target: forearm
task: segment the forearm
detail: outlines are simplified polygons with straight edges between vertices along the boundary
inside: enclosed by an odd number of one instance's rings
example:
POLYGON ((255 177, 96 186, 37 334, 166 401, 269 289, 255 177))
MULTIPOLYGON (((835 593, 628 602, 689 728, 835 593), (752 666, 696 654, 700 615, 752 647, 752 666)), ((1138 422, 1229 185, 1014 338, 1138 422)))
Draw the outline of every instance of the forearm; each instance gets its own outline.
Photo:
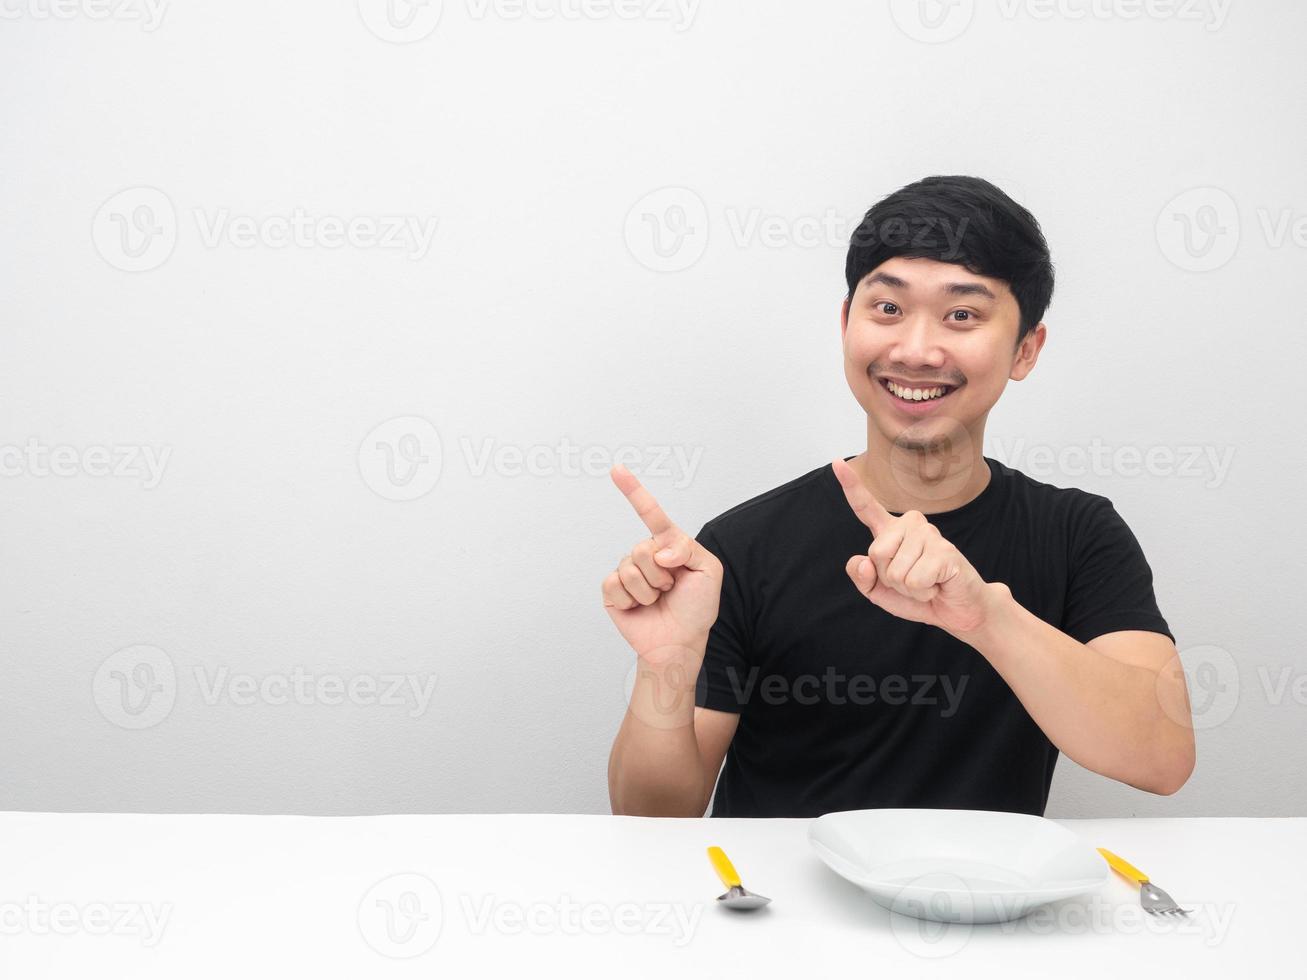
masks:
POLYGON ((710 793, 694 726, 694 696, 699 664, 678 661, 656 667, 640 662, 629 705, 610 754, 608 776, 612 813, 651 816, 702 816, 710 793))
POLYGON ((959 636, 980 652, 1009 685, 1032 718, 1061 752, 1083 767, 1147 791, 1170 794, 1183 784, 1193 766, 1193 733, 1164 709, 1162 698, 1170 696, 1169 681, 1150 668, 1123 663, 1072 638, 1020 606, 1005 585, 991 583, 991 612, 978 632, 959 636))

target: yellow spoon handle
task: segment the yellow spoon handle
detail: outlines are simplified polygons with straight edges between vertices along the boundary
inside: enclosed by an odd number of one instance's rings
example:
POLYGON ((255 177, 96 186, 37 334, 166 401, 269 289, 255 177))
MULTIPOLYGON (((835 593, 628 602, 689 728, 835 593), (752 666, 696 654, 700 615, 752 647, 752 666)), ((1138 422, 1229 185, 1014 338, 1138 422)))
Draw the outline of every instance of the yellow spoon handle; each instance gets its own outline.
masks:
POLYGON ((707 847, 707 853, 716 873, 727 888, 741 887, 741 880, 733 865, 723 850, 716 846, 707 847))
POLYGON ((1098 848, 1099 853, 1103 856, 1111 868, 1137 884, 1142 884, 1148 881, 1148 876, 1117 855, 1103 848, 1098 848))

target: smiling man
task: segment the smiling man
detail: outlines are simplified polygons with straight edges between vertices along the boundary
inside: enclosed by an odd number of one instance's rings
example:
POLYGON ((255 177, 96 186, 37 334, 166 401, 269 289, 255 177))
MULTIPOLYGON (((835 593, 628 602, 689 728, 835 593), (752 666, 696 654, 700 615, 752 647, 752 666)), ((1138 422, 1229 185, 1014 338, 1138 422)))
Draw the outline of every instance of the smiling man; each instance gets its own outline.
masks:
POLYGON ((964 808, 1043 813, 1059 752, 1093 771, 1152 793, 1174 794, 1195 765, 1188 695, 1174 640, 1154 598, 1151 570, 1132 532, 1106 497, 1046 485, 981 454, 987 416, 1009 383, 1029 376, 1045 343, 1054 269, 1035 217, 992 184, 974 177, 930 177, 903 188, 873 206, 851 239, 840 323, 846 380, 866 416, 867 450, 826 464, 711 519, 694 538, 678 527, 630 472, 617 466, 611 475, 650 531, 602 582, 605 608, 637 655, 636 682, 608 764, 613 813, 702 816, 716 788, 713 816, 807 817, 837 810, 882 807, 964 808))

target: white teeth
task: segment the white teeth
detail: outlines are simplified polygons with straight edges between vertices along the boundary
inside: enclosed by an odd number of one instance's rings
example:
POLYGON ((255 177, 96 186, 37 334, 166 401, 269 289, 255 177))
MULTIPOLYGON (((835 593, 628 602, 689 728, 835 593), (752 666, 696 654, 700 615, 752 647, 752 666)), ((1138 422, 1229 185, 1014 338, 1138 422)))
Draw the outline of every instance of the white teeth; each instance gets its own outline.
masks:
POLYGON ((911 389, 900 386, 893 382, 886 381, 886 385, 893 394, 905 400, 919 401, 942 397, 947 390, 943 387, 935 387, 924 389, 911 389))

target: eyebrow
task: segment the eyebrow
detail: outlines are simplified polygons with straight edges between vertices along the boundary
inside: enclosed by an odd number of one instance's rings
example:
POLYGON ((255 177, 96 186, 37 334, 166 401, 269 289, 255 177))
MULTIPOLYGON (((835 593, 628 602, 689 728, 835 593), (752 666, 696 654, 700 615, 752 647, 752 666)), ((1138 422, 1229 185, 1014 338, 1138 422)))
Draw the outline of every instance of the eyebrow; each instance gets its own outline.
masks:
MULTIPOLYGON (((992 300, 998 299, 994 293, 982 284, 973 282, 956 282, 946 284, 943 290, 946 295, 953 296, 980 295, 992 300)), ((901 278, 882 272, 877 272, 864 279, 863 284, 868 286, 878 283, 882 283, 892 288, 903 289, 910 289, 909 283, 901 278)))

